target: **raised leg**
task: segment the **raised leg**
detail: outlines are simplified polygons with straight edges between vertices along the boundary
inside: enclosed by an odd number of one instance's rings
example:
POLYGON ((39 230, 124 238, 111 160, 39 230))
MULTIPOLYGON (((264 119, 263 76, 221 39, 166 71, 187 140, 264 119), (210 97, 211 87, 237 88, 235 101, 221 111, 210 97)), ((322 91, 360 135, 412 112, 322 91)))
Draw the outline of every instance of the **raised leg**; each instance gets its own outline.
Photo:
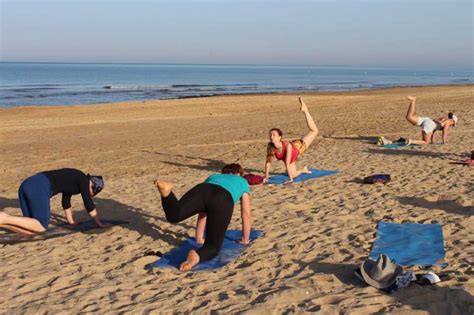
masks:
POLYGON ((408 121, 414 125, 417 125, 418 123, 418 117, 415 112, 416 101, 416 97, 408 96, 408 100, 410 100, 410 104, 406 115, 407 122, 408 121))
POLYGON ((173 184, 167 182, 155 181, 155 183, 160 193, 162 200, 162 204, 167 220, 171 223, 177 223, 186 219, 203 211, 204 209, 203 195, 204 191, 202 184, 197 185, 189 191, 179 200, 176 197, 172 191, 173 184))
POLYGON ((302 139, 306 145, 307 149, 310 146, 316 137, 318 135, 319 131, 311 115, 310 114, 308 109, 306 105, 303 101, 301 97, 299 99, 301 106, 300 110, 304 113, 308 129, 309 129, 309 133, 302 138, 302 139))

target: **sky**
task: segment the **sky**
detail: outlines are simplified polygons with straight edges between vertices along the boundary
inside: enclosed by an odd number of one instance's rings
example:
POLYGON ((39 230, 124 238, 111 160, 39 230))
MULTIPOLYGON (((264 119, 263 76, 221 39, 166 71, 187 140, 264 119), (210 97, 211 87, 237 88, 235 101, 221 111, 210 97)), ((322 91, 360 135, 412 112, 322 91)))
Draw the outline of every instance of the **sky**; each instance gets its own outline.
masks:
POLYGON ((360 0, 304 1, 299 0, 275 1, 220 0, 208 1, 174 0, 170 1, 116 0, 0 0, 0 61, 49 62, 147 63, 299 65, 402 66, 410 67, 473 68, 473 1, 469 0, 360 0))

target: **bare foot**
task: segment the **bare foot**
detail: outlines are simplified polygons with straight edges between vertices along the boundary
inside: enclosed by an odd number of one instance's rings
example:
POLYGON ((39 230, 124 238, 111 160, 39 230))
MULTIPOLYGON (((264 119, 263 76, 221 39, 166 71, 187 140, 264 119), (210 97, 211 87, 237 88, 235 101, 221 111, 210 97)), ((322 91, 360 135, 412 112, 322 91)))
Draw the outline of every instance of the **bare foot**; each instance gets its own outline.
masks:
POLYGON ((408 96, 407 99, 411 101, 416 101, 416 97, 410 96, 408 96))
POLYGON ((173 187, 173 183, 169 182, 155 180, 154 183, 154 184, 158 189, 162 197, 166 197, 170 194, 173 187))
POLYGON ((309 111, 308 110, 306 104, 304 103, 301 97, 299 97, 299 101, 301 105, 300 111, 301 110, 303 112, 309 111))
POLYGON ((302 173, 307 174, 312 174, 312 173, 306 165, 302 170, 302 173))
POLYGON ((194 267, 194 266, 198 264, 200 259, 199 256, 195 250, 190 250, 188 253, 187 260, 182 263, 181 264, 179 270, 182 271, 187 271, 194 267))

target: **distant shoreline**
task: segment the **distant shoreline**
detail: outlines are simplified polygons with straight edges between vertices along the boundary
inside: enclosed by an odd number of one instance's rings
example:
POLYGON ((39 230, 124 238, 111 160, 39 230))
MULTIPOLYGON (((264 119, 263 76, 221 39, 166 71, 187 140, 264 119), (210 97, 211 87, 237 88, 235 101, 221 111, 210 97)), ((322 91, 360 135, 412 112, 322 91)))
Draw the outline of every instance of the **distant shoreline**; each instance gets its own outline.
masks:
POLYGON ((32 107, 38 108, 51 107, 64 107, 83 106, 106 105, 130 103, 139 103, 157 101, 166 101, 186 99, 198 99, 205 98, 226 97, 233 96, 231 97, 262 95, 290 95, 294 94, 309 95, 319 94, 323 95, 330 94, 337 94, 352 93, 372 91, 381 91, 394 89, 411 88, 429 88, 452 87, 467 87, 471 86, 474 87, 474 84, 438 84, 434 85, 404 85, 368 88, 356 88, 344 90, 316 90, 273 92, 238 93, 221 93, 196 95, 188 96, 181 96, 170 98, 154 98, 135 100, 129 100, 109 102, 89 103, 84 103, 56 105, 24 105, 2 106, 0 103, 0 109, 4 109, 32 107))

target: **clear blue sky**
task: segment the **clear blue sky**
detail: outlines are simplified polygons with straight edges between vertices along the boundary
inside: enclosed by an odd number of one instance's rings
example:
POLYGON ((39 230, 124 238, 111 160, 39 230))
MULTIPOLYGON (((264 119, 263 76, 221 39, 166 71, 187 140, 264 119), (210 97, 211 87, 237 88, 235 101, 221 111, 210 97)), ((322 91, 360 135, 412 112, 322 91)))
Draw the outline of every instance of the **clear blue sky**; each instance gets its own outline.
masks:
POLYGON ((268 1, 224 0, 206 1, 80 0, 0 0, 1 20, 0 61, 83 62, 176 63, 249 64, 376 65, 473 68, 473 9, 471 0, 398 0, 268 1))

